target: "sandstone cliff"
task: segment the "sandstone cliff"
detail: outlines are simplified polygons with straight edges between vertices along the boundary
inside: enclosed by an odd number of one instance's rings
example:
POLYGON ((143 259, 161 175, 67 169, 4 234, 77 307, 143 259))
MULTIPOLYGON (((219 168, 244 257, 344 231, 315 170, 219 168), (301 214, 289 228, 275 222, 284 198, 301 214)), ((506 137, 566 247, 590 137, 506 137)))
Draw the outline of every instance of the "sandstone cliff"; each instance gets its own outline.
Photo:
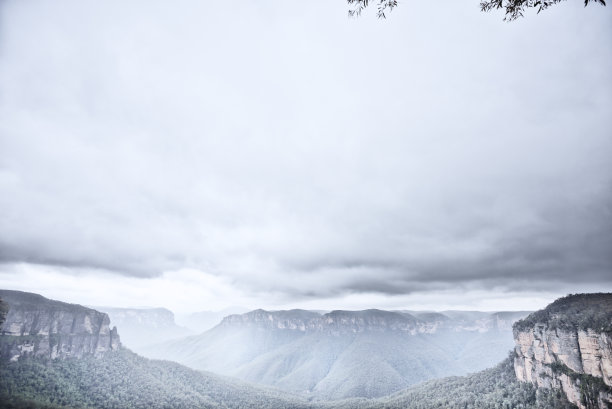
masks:
POLYGON ((110 321, 106 314, 81 306, 50 300, 36 294, 5 290, 0 290, 0 299, 9 305, 4 323, 0 324, 0 358, 14 361, 24 356, 55 358, 80 357, 87 355, 100 356, 108 351, 117 350, 121 344, 116 328, 110 329, 109 325, 110 321))
POLYGON ((556 301, 545 309, 533 314, 514 325, 515 351, 514 367, 517 378, 521 381, 530 382, 538 388, 553 388, 563 390, 569 401, 581 408, 610 408, 612 403, 612 294, 585 294, 565 297, 556 301))
POLYGON ((322 314, 305 310, 267 311, 259 309, 243 314, 231 315, 224 318, 220 325, 225 326, 257 327, 269 329, 290 330, 306 333, 325 333, 340 335, 349 333, 380 332, 392 331, 411 335, 420 334, 431 334, 448 331, 453 332, 471 332, 510 331, 513 323, 526 316, 529 312, 504 312, 492 313, 449 311, 450 317, 442 313, 428 313, 401 311, 388 311, 373 309, 361 311, 347 311, 337 310, 322 314))

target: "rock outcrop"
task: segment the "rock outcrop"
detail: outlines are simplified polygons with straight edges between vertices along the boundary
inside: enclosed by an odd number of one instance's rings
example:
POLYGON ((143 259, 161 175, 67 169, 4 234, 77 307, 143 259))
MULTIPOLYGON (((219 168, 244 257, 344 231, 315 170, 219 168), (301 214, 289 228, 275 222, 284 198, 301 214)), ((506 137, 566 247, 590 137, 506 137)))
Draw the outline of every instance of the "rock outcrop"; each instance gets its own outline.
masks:
POLYGON ((120 340, 116 328, 110 329, 108 315, 86 307, 50 300, 36 294, 16 291, 0 290, 0 299, 8 305, 8 311, 4 321, 0 326, 0 358, 14 361, 27 356, 48 358, 53 359, 57 358, 80 357, 91 355, 98 357, 109 351, 117 350, 120 346, 120 340))
POLYGON ((529 382, 539 388, 551 388, 563 390, 570 402, 583 409, 612 407, 612 294, 593 294, 568 296, 556 301, 545 309, 531 315, 514 325, 515 351, 514 367, 517 378, 521 381, 529 382))

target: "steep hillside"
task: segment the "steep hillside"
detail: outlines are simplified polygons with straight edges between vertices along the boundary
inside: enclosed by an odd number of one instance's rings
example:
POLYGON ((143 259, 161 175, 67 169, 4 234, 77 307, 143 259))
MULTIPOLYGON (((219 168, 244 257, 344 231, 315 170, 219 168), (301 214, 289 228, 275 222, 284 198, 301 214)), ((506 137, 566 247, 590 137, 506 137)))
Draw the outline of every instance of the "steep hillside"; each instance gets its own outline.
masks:
POLYGON ((312 407, 304 401, 286 394, 249 385, 245 383, 189 369, 175 363, 164 361, 154 361, 143 358, 125 349, 108 353, 100 358, 86 357, 78 359, 52 360, 28 359, 0 365, 0 406, 4 407, 28 400, 43 404, 84 408, 173 408, 177 409, 190 408, 269 408, 273 409, 290 408, 298 409, 312 407))
POLYGON ((569 400, 581 408, 607 408, 612 406, 612 294, 578 294, 561 298, 544 309, 531 314, 525 319, 516 323, 513 330, 516 343, 514 364, 516 375, 519 380, 531 383, 539 388, 563 390, 569 400))
MULTIPOLYGON (((211 374, 192 370, 172 362, 147 360, 119 346, 117 333, 108 329, 108 315, 91 309, 47 299, 37 294, 0 290, 0 307, 9 306, 0 334, 0 408, 98 408, 103 409, 154 408, 310 408, 308 404, 300 398, 211 374)), ((7 308, 0 308, 1 313, 7 308)))
POLYGON ((159 345, 142 351, 149 357, 173 360, 191 367, 237 377, 244 380, 273 386, 319 399, 340 399, 350 397, 378 397, 392 393, 413 384, 438 377, 465 374, 498 364, 513 346, 510 321, 526 315, 520 313, 507 316, 488 313, 456 313, 452 317, 438 313, 413 314, 403 311, 334 311, 324 314, 304 310, 274 311, 255 310, 245 314, 228 316, 216 327, 200 335, 159 345))
POLYGON ((116 326, 118 331, 121 333, 122 344, 136 352, 140 352, 141 348, 148 345, 164 342, 173 339, 184 337, 193 334, 188 329, 177 325, 172 311, 162 308, 123 308, 101 307, 92 307, 99 311, 106 313, 109 317, 112 325, 116 326))
POLYGON ((569 402, 562 393, 551 390, 538 390, 528 383, 518 382, 513 369, 512 356, 494 367, 468 376, 446 378, 433 380, 411 387, 389 396, 372 400, 356 399, 322 404, 322 408, 331 409, 507 409, 575 409, 576 407, 569 402))
POLYGON ((31 356, 53 358, 82 357, 88 355, 100 356, 108 351, 118 350, 120 344, 120 340, 115 328, 111 329, 109 325, 110 321, 107 315, 92 309, 77 305, 50 300, 36 294, 5 290, 0 290, 0 298, 8 304, 8 312, 3 323, 0 328, 2 339, 0 343, 0 358, 13 361, 25 356, 31 356))

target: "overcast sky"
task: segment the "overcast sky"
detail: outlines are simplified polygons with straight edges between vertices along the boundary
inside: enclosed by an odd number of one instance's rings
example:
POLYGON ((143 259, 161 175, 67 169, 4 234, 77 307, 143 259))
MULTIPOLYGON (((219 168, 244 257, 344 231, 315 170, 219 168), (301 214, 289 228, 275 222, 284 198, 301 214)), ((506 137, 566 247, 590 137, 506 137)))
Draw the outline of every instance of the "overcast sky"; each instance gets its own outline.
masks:
POLYGON ((612 8, 571 0, 512 23, 502 22, 502 13, 480 13, 477 0, 405 1, 385 20, 376 20, 373 11, 349 20, 344 0, 240 0, 232 2, 147 0, 88 0, 44 1, 0 0, 0 288, 32 291, 57 299, 91 305, 164 306, 179 311, 213 310, 233 305, 273 308, 414 308, 535 309, 568 292, 612 290, 612 8))

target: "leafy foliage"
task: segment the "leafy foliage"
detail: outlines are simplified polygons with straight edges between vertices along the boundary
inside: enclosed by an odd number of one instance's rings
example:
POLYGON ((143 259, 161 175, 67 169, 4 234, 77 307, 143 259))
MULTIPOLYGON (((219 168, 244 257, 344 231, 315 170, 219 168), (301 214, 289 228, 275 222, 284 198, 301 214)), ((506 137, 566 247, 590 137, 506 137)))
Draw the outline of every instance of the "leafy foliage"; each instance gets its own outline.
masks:
MULTIPOLYGON (((377 0, 377 16, 380 18, 386 18, 385 11, 392 11, 398 4, 398 0, 377 0)), ((370 0, 347 0, 349 5, 354 5, 353 9, 349 10, 348 14, 352 17, 361 15, 362 11, 370 5, 370 0)))
MULTIPOLYGON (((512 21, 524 16, 525 9, 529 8, 533 8, 537 9, 537 14, 553 5, 559 3, 564 0, 485 0, 480 3, 481 11, 486 12, 496 9, 504 9, 506 17, 503 19, 506 21, 512 21)), ((601 4, 605 6, 606 5, 605 0, 585 0, 584 2, 585 8, 589 3, 593 2, 601 4)))
POLYGON ((35 400, 28 399, 24 399, 17 397, 12 397, 5 400, 0 401, 3 409, 86 409, 84 408, 71 408, 64 406, 60 406, 52 404, 45 404, 35 400))
POLYGON ((515 330, 521 331, 530 329, 539 324, 545 325, 550 329, 581 330, 591 329, 600 332, 608 332, 612 331, 612 293, 593 293, 591 294, 571 294, 555 301, 542 310, 537 311, 531 314, 524 319, 517 322, 513 326, 515 330))
MULTIPOLYGON (((559 3, 564 0, 482 0, 480 4, 481 11, 486 12, 498 9, 505 9, 505 15, 504 21, 512 21, 524 16, 525 9, 532 8, 537 9, 537 14, 553 5, 559 3)), ((398 0, 376 0, 378 18, 386 18, 385 10, 392 11, 398 4, 398 0)), ((369 6, 371 0, 347 0, 348 4, 354 6, 349 12, 349 16, 359 16, 364 9, 369 6)), ((585 7, 590 3, 598 3, 605 6, 605 0, 584 0, 585 7)))

